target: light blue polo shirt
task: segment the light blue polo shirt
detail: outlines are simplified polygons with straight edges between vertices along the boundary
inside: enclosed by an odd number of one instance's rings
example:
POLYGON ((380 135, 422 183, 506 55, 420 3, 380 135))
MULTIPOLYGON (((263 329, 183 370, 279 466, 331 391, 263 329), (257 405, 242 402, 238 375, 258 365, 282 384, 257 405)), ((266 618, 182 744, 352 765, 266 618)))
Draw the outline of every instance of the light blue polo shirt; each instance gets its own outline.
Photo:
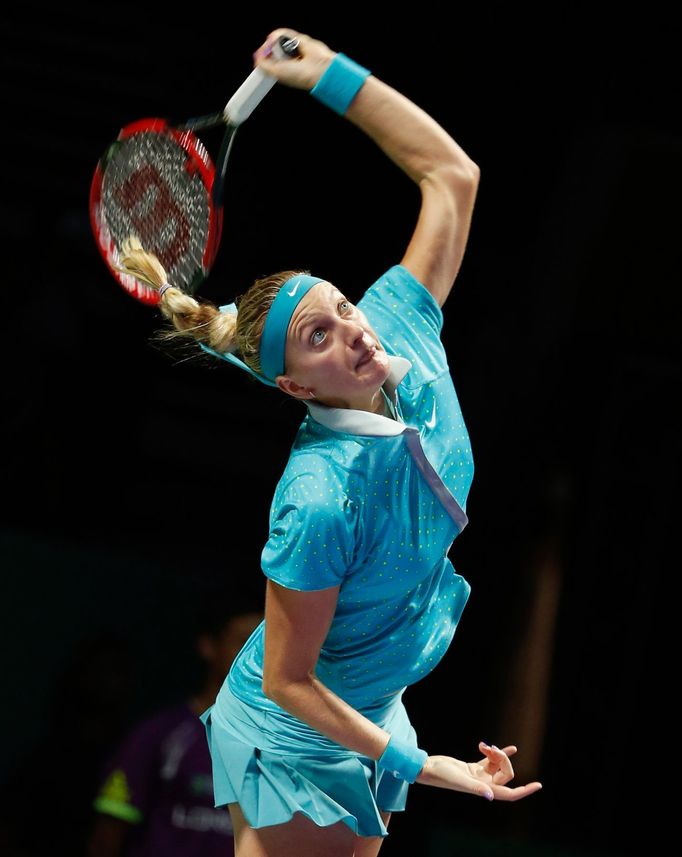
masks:
MULTIPOLYGON (((388 355, 392 370, 383 388, 397 411, 398 420, 360 410, 332 408, 307 400, 308 413, 300 426, 270 508, 269 537, 260 555, 263 574, 285 587, 308 591, 340 585, 337 608, 314 672, 324 684, 358 710, 369 708, 380 698, 399 693, 431 672, 447 651, 470 592, 469 583, 456 572, 446 553, 467 522, 466 502, 475 471, 470 442, 440 337, 444 316, 434 297, 404 266, 394 265, 368 289, 357 305, 365 313, 388 355)), ((255 630, 234 661, 226 681, 232 693, 249 705, 282 713, 282 709, 262 692, 264 621, 255 630)))

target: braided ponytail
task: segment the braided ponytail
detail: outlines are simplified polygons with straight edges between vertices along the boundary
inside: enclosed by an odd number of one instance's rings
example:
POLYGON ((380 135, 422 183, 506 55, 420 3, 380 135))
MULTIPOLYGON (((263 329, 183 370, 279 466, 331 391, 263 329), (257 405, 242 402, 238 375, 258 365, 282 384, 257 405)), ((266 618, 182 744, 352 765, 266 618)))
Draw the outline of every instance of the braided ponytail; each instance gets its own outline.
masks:
MULTIPOLYGON (((237 321, 235 316, 221 312, 215 305, 208 301, 200 302, 171 284, 161 292, 159 307, 163 316, 173 324, 174 330, 164 332, 158 337, 164 340, 174 340, 180 338, 191 338, 204 343, 218 352, 231 352, 235 350, 237 321)), ((123 254, 120 260, 121 266, 119 270, 132 276, 157 290, 167 283, 166 271, 156 256, 144 250, 137 236, 131 236, 122 246, 123 254)))
POLYGON ((157 257, 145 251, 136 235, 131 237, 123 244, 119 270, 131 275, 160 292, 159 305, 162 315, 172 323, 174 328, 160 332, 154 337, 163 342, 171 342, 180 339, 200 341, 218 353, 239 353, 240 359, 258 374, 262 374, 260 359, 260 343, 267 315, 280 288, 293 276, 311 273, 302 269, 286 270, 257 279, 244 294, 234 299, 239 313, 222 312, 210 301, 198 301, 181 290, 167 283, 167 274, 157 257))

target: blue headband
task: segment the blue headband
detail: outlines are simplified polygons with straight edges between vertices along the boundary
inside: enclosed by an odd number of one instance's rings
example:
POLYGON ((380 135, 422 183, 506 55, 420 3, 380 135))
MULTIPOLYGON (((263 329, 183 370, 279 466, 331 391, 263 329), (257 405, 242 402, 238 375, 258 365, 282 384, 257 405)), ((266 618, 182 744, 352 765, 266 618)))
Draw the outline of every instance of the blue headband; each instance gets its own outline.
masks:
MULTIPOLYGON (((290 321, 295 309, 302 298, 313 286, 320 282, 325 282, 322 278, 301 274, 288 279, 280 288, 267 314, 260 346, 260 357, 262 376, 233 354, 228 352, 220 353, 202 343, 199 343, 204 350, 245 370, 263 383, 273 387, 278 387, 274 380, 278 375, 284 374, 286 341, 290 321), (287 287, 293 283, 292 289, 287 287)), ((237 308, 235 303, 219 306, 220 311, 237 315, 237 308)))

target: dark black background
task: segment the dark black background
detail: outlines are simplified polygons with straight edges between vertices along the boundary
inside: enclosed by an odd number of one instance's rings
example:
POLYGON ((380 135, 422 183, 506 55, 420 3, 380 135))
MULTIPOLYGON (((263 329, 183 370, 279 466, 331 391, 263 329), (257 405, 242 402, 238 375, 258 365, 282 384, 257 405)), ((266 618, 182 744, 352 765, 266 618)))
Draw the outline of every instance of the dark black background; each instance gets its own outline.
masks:
MULTIPOLYGON (((558 7, 465 10, 431 4, 402 12, 356 7, 275 13, 155 9, 119 4, 36 13, 26 9, 3 13, 3 237, 4 375, 3 680, 2 776, 7 775, 46 729, 50 699, 84 651, 135 675, 128 706, 95 747, 92 762, 35 774, 31 813, 54 823, 53 853, 71 853, 58 820, 71 812, 75 842, 87 802, 91 768, 118 725, 181 693, 188 678, 187 629, 195 595, 219 581, 261 599, 265 582, 258 566, 272 495, 303 413, 302 407, 228 365, 173 358, 149 345, 160 315, 127 296, 106 270, 90 233, 87 192, 97 159, 121 126, 141 116, 187 117, 218 110, 252 69, 252 53, 274 27, 290 26, 344 52, 429 112, 481 167, 481 180, 464 262, 447 302, 443 338, 471 440, 476 470, 467 510, 471 523, 449 554, 457 570, 472 583, 472 595, 450 651, 432 674, 406 693, 405 701, 425 749, 469 759, 479 739, 512 744, 501 723, 516 646, 522 635, 534 579, 526 572, 538 547, 551 542, 560 566, 561 590, 541 763, 532 774, 545 788, 521 804, 487 804, 465 795, 414 786, 404 814, 395 814, 381 854, 635 854, 639 835, 667 837, 668 819, 658 808, 675 790, 675 728, 668 725, 676 570, 673 505, 680 474, 679 390, 681 129, 678 29, 651 6, 637 14, 558 7)), ((231 155, 224 240, 203 297, 226 303, 268 272, 301 266, 338 284, 354 300, 405 251, 419 212, 419 190, 361 131, 303 92, 276 85, 236 137, 231 155)), ((102 690, 86 683, 73 692, 74 708, 83 711, 102 690)), ((204 137, 214 155, 220 137, 204 137)))

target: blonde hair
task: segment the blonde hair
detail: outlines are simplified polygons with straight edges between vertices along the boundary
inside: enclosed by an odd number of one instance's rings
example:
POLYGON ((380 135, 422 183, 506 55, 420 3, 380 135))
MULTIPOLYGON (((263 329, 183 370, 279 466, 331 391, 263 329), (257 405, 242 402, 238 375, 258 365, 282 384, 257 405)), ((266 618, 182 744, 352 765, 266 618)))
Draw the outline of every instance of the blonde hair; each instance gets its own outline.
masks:
MULTIPOLYGON (((201 342, 218 352, 236 353, 254 371, 261 374, 260 343, 267 314, 280 288, 290 277, 311 272, 297 269, 281 271, 256 280, 243 295, 239 295, 234 301, 238 309, 237 315, 222 312, 210 301, 199 301, 172 285, 160 296, 159 307, 162 314, 174 327, 161 331, 152 338, 165 344, 190 339, 201 342)), ((133 235, 123 244, 119 270, 158 290, 167 280, 166 271, 156 256, 144 250, 138 238, 133 235)))

